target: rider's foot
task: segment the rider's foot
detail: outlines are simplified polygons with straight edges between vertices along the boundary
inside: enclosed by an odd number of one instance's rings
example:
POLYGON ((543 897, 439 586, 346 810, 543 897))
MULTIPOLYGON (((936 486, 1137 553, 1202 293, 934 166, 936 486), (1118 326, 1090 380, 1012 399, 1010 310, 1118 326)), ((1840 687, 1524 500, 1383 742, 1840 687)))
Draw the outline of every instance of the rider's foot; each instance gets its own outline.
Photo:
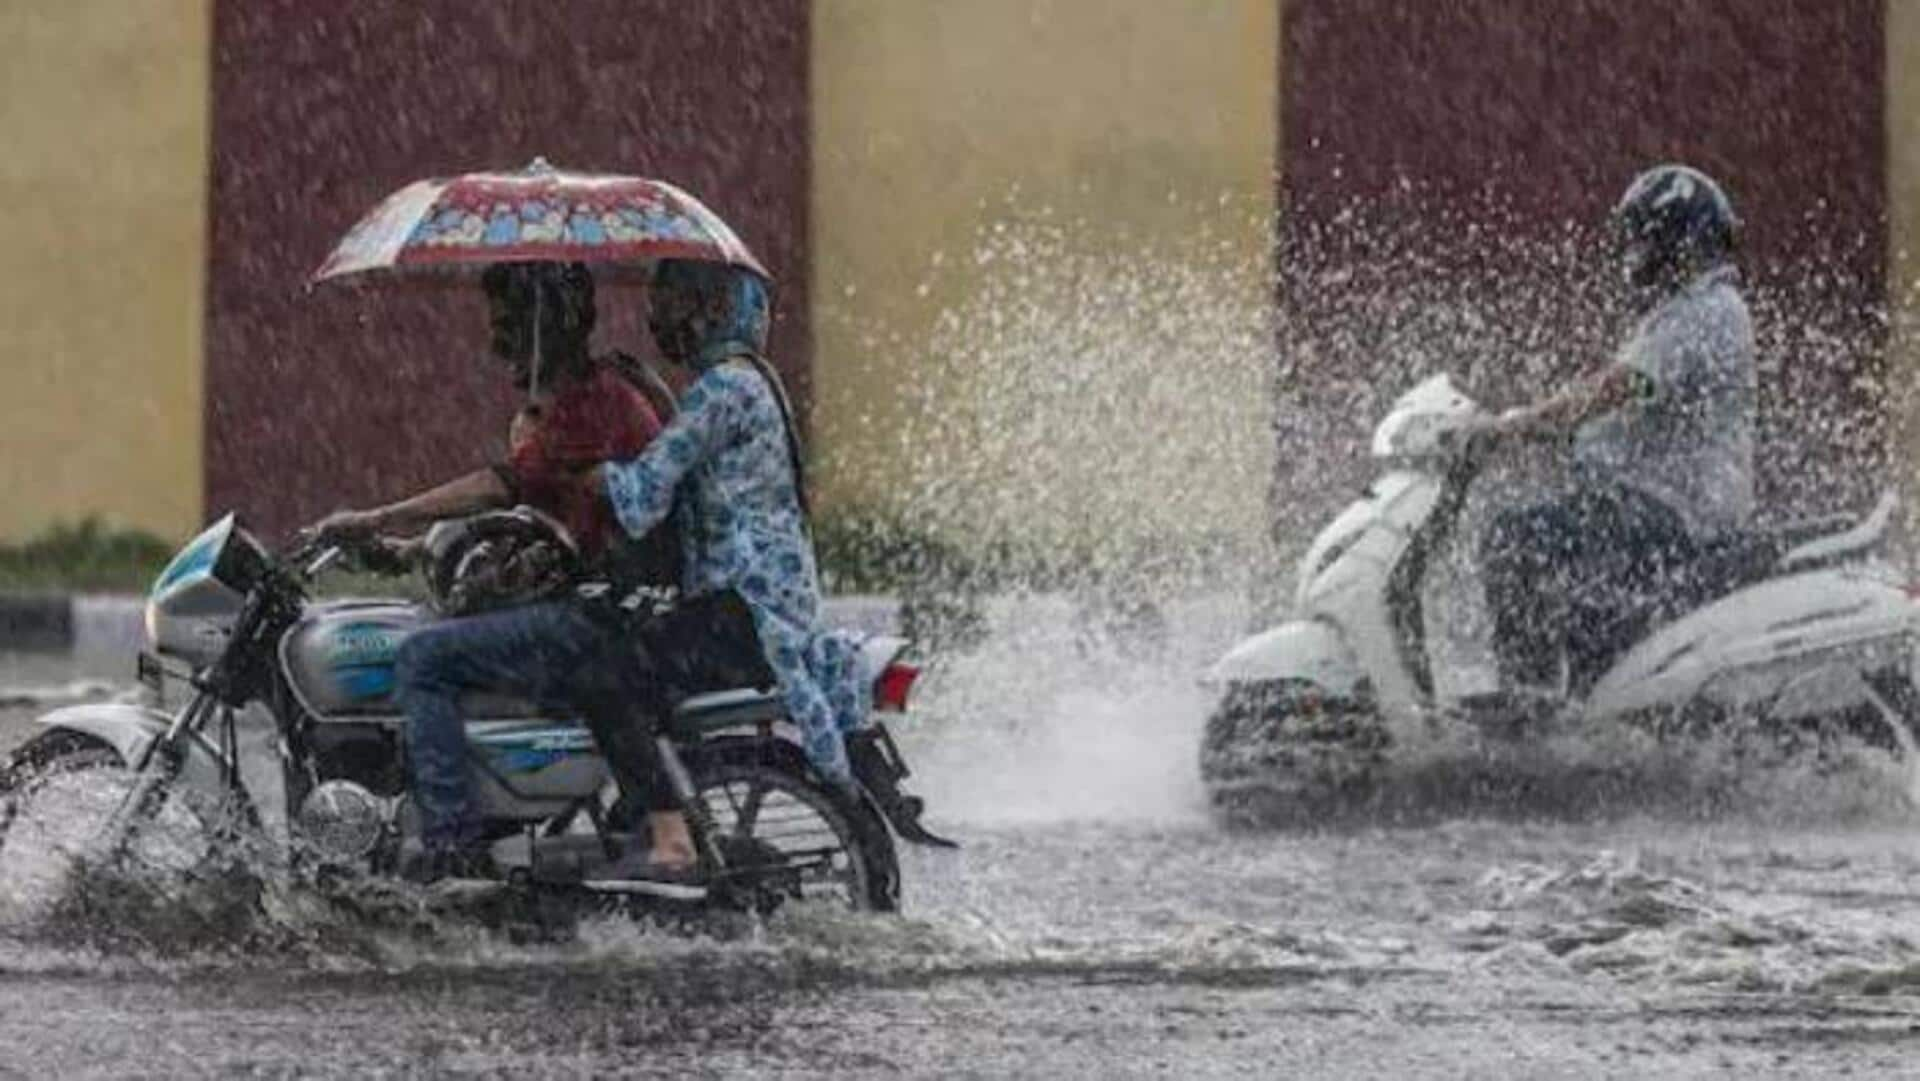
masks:
POLYGON ((426 885, 447 881, 496 880, 502 877, 488 846, 426 845, 403 854, 398 873, 403 880, 419 885, 426 885))
POLYGON ((618 859, 593 871, 582 883, 585 887, 604 892, 642 894, 671 900, 696 901, 704 899, 708 893, 705 877, 691 851, 677 847, 664 850, 652 850, 637 846, 618 859))

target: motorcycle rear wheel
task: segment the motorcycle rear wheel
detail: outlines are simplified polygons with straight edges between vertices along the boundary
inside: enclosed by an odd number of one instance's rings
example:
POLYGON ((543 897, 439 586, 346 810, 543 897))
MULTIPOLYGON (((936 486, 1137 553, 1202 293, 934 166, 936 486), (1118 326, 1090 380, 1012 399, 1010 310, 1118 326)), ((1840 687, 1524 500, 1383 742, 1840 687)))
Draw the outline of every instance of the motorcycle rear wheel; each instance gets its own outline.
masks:
POLYGON ((738 904, 765 912, 789 901, 824 902, 857 910, 890 911, 896 907, 897 871, 889 838, 874 838, 874 829, 884 832, 884 824, 858 822, 864 809, 854 807, 806 778, 776 764, 741 760, 702 763, 693 770, 695 790, 712 824, 715 841, 730 862, 719 888, 738 904))

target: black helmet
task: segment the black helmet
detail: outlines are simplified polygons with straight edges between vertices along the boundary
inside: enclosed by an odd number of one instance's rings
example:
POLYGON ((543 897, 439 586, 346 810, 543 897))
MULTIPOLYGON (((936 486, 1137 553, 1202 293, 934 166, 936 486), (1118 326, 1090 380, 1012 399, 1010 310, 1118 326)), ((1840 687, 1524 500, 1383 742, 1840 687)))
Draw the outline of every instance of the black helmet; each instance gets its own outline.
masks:
POLYGON ((1644 287, 1666 282, 1675 283, 1689 273, 1728 261, 1735 248, 1740 222, 1724 189, 1708 175, 1686 165, 1666 164, 1646 170, 1634 178, 1611 212, 1611 224, 1630 284, 1644 287))

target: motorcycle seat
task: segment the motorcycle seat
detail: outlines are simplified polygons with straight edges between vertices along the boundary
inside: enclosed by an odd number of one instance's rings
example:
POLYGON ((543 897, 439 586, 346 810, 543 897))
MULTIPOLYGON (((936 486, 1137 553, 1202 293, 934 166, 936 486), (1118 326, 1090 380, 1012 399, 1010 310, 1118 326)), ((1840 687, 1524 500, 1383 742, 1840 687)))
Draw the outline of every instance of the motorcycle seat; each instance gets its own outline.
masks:
POLYGON ((1663 580, 1645 612, 1631 616, 1632 606, 1621 610, 1616 596, 1603 590, 1595 601, 1575 593, 1575 606, 1586 605, 1575 673, 1582 678, 1595 678, 1647 631, 1714 602, 1742 588, 1772 579, 1840 564, 1869 554, 1883 542, 1898 501, 1890 491, 1882 496, 1872 512, 1862 519, 1836 515, 1726 533, 1694 545, 1691 555, 1679 573, 1663 580))
POLYGON ((769 689, 741 688, 695 694, 682 700, 675 708, 671 724, 677 732, 688 735, 697 735, 704 732, 774 721, 784 716, 784 706, 775 690, 769 689))
POLYGON ((1766 527, 1752 532, 1756 535, 1765 538, 1781 551, 1786 551, 1811 541, 1843 533, 1857 524, 1857 519, 1847 515, 1828 515, 1817 518, 1805 519, 1766 527))
POLYGON ((1806 569, 1862 555, 1877 549, 1884 540, 1898 503, 1895 493, 1890 491, 1882 494, 1873 511, 1855 524, 1843 518, 1836 520, 1843 528, 1793 538, 1795 542, 1785 550, 1780 560, 1781 569, 1788 571, 1806 569))
POLYGON ((1898 502, 1891 492, 1884 494, 1869 515, 1860 519, 1844 515, 1809 519, 1756 529, 1735 531, 1700 544, 1692 567, 1701 602, 1741 587, 1774 576, 1814 569, 1869 553, 1882 543, 1898 502))

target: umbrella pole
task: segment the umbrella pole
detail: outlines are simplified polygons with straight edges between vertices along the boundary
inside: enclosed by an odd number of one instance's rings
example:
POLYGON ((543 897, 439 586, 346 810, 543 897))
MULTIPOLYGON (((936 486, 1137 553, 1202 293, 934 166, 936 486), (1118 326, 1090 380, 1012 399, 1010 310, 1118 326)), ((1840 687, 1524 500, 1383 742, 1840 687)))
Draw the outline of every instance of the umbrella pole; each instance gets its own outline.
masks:
POLYGON ((534 283, 535 293, 535 303, 533 316, 532 351, 528 396, 530 402, 537 398, 540 387, 542 352, 541 334, 543 290, 537 278, 534 283))

